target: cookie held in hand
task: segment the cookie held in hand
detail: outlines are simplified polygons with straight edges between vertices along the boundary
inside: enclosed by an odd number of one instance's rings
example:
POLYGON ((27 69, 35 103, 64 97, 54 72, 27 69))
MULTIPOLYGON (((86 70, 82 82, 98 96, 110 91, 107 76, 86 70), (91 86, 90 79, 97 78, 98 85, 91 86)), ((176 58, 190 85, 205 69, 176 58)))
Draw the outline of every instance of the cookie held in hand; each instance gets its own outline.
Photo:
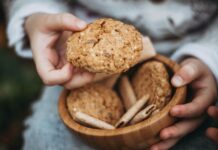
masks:
POLYGON ((82 68, 95 73, 103 73, 112 74, 119 73, 123 72, 127 70, 139 61, 140 55, 143 48, 142 39, 141 35, 133 26, 125 24, 119 21, 111 19, 103 18, 104 19, 99 19, 88 25, 87 28, 82 31, 74 33, 70 36, 67 42, 67 51, 66 55, 68 62, 72 63, 76 67, 82 68))
POLYGON ((157 107, 158 108, 162 109, 168 102, 171 99, 172 89, 169 79, 169 75, 167 70, 163 63, 156 61, 150 61, 146 62, 139 68, 134 76, 133 75, 132 84, 133 88, 138 99, 146 94, 148 94, 150 95, 149 104, 155 104, 157 107))
POLYGON ((103 85, 99 84, 90 84, 92 85, 87 85, 83 87, 73 90, 71 92, 67 98, 67 103, 68 109, 72 117, 74 118, 75 111, 76 112, 81 112, 98 119, 106 122, 113 125, 118 121, 123 114, 123 107, 121 101, 117 95, 112 89, 108 88, 103 85))

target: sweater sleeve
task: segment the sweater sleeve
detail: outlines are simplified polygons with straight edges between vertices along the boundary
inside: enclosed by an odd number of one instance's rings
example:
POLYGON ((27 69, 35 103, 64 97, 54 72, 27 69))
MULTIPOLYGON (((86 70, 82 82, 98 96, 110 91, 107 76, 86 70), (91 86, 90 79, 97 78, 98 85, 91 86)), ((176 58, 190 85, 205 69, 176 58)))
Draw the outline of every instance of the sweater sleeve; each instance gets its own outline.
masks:
POLYGON ((178 49, 172 56, 172 60, 173 59, 177 61, 180 61, 186 57, 188 56, 192 56, 197 58, 199 59, 207 65, 213 73, 215 78, 216 78, 217 84, 218 82, 218 40, 218 16, 217 16, 207 29, 199 39, 199 40, 192 43, 187 44, 178 49))
POLYGON ((6 7, 8 22, 7 29, 7 33, 9 44, 9 46, 14 47, 17 54, 19 56, 27 58, 32 58, 32 53, 29 46, 24 46, 26 42, 25 39, 26 36, 25 31, 23 26, 25 21, 25 18, 35 13, 41 12, 50 13, 57 13, 64 12, 68 11, 67 5, 63 2, 56 0, 11 0, 11 1, 7 3, 6 7))

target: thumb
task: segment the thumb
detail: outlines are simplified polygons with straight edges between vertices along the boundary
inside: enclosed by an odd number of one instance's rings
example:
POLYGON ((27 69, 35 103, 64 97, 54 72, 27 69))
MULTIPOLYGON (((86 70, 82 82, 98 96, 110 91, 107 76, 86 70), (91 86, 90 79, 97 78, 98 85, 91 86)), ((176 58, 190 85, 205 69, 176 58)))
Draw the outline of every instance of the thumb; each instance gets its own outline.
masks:
POLYGON ((215 106, 210 106, 207 111, 209 115, 210 116, 215 119, 218 120, 218 108, 215 106))
POLYGON ((179 87, 189 83, 193 81, 198 78, 201 74, 202 73, 202 69, 200 69, 201 67, 197 60, 193 59, 188 59, 186 62, 185 60, 181 68, 176 73, 173 77, 171 81, 172 83, 175 87, 179 87))
POLYGON ((73 15, 69 13, 62 13, 58 14, 48 14, 45 21, 47 26, 47 29, 51 31, 51 30, 54 31, 61 31, 65 30, 70 31, 76 31, 84 29, 87 25, 83 20, 81 20, 73 15))

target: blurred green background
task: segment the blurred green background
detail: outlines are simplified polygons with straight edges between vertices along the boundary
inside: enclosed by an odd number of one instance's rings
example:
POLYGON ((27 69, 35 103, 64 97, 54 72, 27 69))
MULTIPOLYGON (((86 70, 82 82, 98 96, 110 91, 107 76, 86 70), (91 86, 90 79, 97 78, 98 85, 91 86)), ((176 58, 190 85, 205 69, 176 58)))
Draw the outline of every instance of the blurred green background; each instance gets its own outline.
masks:
POLYGON ((38 98, 39 96, 42 84, 35 70, 34 65, 32 60, 27 60, 17 57, 12 48, 8 48, 5 34, 5 21, 3 12, 0 3, 0 150, 8 150, 21 149, 22 143, 23 143, 22 136, 22 132, 24 129, 23 121, 31 112, 31 107, 32 102, 38 98))

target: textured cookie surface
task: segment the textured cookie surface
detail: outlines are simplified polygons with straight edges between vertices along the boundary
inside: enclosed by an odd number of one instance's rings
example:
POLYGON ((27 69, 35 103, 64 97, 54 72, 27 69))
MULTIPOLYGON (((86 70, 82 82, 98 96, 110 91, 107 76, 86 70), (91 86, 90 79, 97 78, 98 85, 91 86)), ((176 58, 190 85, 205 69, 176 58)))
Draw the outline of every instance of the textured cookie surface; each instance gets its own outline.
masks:
POLYGON ((123 107, 121 103, 121 101, 115 92, 111 89, 104 86, 100 84, 92 84, 74 90, 72 91, 71 92, 67 98, 67 104, 68 110, 69 110, 72 117, 74 116, 74 111, 79 111, 87 114, 91 116, 104 121, 113 125, 119 120, 123 113, 123 107))
POLYGON ((142 51, 142 36, 133 26, 125 24, 121 22, 116 20, 103 18, 104 19, 99 19, 88 25, 88 27, 82 31, 72 34, 69 38, 67 42, 67 52, 66 56, 68 61, 77 67, 83 68, 91 72, 99 72, 111 74, 115 73, 119 73, 125 71, 132 66, 137 63, 140 56, 140 52, 142 51))
POLYGON ((159 109, 163 108, 171 98, 172 88, 169 80, 169 76, 166 67, 161 62, 155 61, 149 61, 145 63, 137 70, 137 71, 132 80, 132 84, 137 97, 138 98, 142 97, 144 94, 148 94, 150 95, 149 104, 156 104, 159 109))

